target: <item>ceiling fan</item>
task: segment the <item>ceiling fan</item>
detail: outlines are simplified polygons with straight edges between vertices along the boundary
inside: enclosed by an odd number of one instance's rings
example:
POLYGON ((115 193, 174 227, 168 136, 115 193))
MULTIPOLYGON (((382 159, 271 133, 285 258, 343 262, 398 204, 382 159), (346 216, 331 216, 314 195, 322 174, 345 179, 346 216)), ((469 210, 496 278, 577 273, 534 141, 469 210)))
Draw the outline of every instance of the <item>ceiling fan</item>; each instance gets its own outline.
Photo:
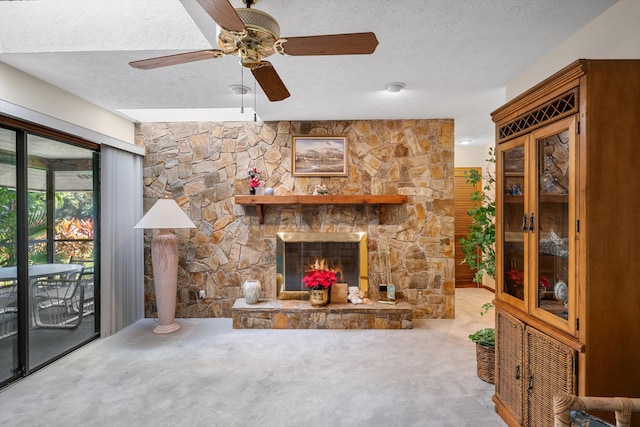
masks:
POLYGON ((275 53, 292 56, 372 54, 379 43, 374 33, 370 32, 280 38, 280 28, 276 20, 264 12, 250 8, 258 0, 243 0, 246 8, 235 9, 228 0, 197 0, 198 3, 218 25, 220 29, 217 42, 220 49, 210 49, 171 55, 129 62, 130 67, 145 70, 214 58, 220 58, 229 54, 238 56, 242 66, 249 68, 270 101, 281 101, 291 95, 270 62, 263 60, 275 53))

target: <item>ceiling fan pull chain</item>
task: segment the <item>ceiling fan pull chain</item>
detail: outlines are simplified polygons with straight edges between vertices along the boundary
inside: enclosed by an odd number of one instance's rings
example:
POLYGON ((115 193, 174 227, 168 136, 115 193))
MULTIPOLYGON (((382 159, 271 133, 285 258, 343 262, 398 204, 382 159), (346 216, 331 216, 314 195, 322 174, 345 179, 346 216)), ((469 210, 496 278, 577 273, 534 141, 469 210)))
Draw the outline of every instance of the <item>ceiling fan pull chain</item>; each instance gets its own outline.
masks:
MULTIPOLYGON (((241 114, 244 114, 244 89, 241 93, 241 111, 240 109, 241 114)), ((241 64, 241 87, 244 87, 243 72, 244 67, 241 64)))

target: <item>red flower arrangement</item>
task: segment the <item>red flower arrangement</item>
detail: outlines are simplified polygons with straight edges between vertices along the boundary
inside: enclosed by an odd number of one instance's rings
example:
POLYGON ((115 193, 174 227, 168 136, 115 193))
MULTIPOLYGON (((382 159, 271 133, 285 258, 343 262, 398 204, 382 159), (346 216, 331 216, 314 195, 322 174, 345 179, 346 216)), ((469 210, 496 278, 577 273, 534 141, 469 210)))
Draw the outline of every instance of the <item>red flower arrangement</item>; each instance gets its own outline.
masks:
POLYGON ((315 263, 307 272, 302 281, 308 289, 325 289, 337 282, 337 278, 335 272, 329 269, 326 265, 324 260, 318 261, 317 259, 315 263))
MULTIPOLYGON (((515 269, 506 272, 505 275, 506 279, 510 281, 514 284, 520 286, 524 285, 524 272, 515 269)), ((541 275, 539 278, 539 286, 544 287, 547 289, 551 289, 551 284, 547 277, 541 275)))
POLYGON ((248 175, 250 179, 250 188, 255 188, 259 187, 260 183, 259 175, 263 172, 259 170, 254 166, 254 167, 248 169, 248 175))

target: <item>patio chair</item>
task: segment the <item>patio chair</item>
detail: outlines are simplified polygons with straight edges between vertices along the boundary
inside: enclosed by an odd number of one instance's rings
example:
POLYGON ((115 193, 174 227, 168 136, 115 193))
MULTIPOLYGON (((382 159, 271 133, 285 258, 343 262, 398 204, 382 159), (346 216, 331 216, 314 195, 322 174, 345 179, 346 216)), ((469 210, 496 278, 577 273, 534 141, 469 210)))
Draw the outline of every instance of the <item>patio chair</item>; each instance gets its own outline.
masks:
POLYGON ((37 280, 33 285, 32 292, 33 315, 35 325, 41 328, 70 329, 75 329, 82 323, 84 312, 84 288, 81 283, 80 277, 74 278, 42 278, 37 280))
POLYGON ((8 281, 4 282, 0 282, 0 338, 17 333, 17 285, 16 281, 8 281))
MULTIPOLYGON (((79 282, 83 289, 84 293, 84 316, 86 316, 93 313, 95 310, 94 279, 94 274, 93 267, 89 267, 84 269, 79 276, 79 282)), ((79 308, 77 304, 78 300, 74 302, 73 309, 78 313, 79 308)))
POLYGON ((612 425, 585 412, 586 411, 615 411, 616 427, 630 427, 631 417, 633 412, 640 412, 640 398, 616 397, 580 397, 573 395, 562 394, 554 396, 554 413, 555 427, 586 426, 596 427, 612 425))

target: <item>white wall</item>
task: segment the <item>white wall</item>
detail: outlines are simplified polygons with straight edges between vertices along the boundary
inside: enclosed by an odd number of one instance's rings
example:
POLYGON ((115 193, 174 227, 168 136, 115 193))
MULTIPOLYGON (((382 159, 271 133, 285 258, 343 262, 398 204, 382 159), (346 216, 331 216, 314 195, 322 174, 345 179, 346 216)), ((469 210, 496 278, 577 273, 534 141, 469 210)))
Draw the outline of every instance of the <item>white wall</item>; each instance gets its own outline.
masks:
MULTIPOLYGON (((454 167, 480 167, 484 168, 486 156, 486 148, 483 146, 466 146, 456 145, 454 153, 454 167)), ((488 120, 492 120, 489 117, 488 120)))
MULTIPOLYGON (((100 140, 100 135, 106 136, 105 140, 115 140, 134 145, 134 123, 128 120, 102 109, 82 99, 8 65, 0 62, 0 100, 3 113, 17 116, 22 119, 29 120, 29 117, 19 117, 24 114, 34 113, 47 116, 72 125, 70 128, 80 128, 89 130, 88 135, 77 135, 98 143, 108 143, 100 140), (94 132, 98 134, 91 136, 94 132)), ((75 134, 79 132, 67 129, 58 129, 75 134)))
POLYGON ((640 59, 640 0, 619 0, 602 14, 577 32, 561 45, 535 63, 524 72, 506 84, 506 100, 512 99, 571 63, 578 59, 640 59))

